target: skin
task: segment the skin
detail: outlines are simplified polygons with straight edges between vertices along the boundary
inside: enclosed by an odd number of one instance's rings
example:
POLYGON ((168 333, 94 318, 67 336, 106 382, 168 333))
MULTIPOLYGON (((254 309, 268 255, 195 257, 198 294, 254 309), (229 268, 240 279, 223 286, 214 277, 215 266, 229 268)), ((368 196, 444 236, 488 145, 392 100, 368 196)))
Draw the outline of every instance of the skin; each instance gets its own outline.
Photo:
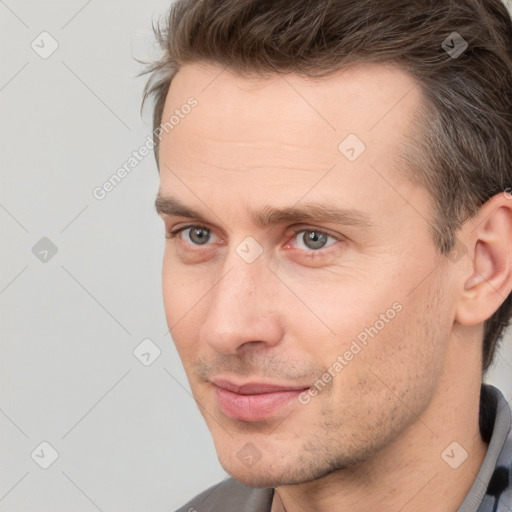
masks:
POLYGON ((509 262, 511 224, 510 199, 498 195, 456 234, 466 252, 461 259, 440 255, 431 238, 432 200, 426 191, 405 178, 399 152, 423 97, 420 89, 405 72, 387 65, 356 66, 317 81, 295 75, 243 78, 217 66, 196 63, 183 66, 171 84, 163 115, 165 121, 193 95, 199 104, 161 140, 159 163, 161 177, 159 210, 167 233, 182 230, 167 238, 163 264, 163 295, 168 324, 196 401, 213 436, 219 460, 229 474, 251 487, 275 487, 273 511, 278 511, 456 510, 471 486, 487 450, 478 432, 478 405, 481 376, 482 324, 499 306, 512 287, 509 262), (242 421, 226 415, 218 404, 212 378, 225 377, 237 383, 258 382, 312 387, 363 332, 395 304, 402 308, 353 356, 307 404, 295 399, 263 421, 242 421), (255 222, 254 216, 270 208, 302 208, 309 204, 329 205, 352 212, 343 219, 289 217, 269 226, 255 222), (337 147, 351 133, 365 142, 366 150, 351 163, 337 147), (248 236, 256 240, 262 253, 250 264, 236 250, 248 236), (452 452, 456 458, 468 455, 456 470, 443 460, 441 453, 454 441, 461 447, 452 452), (201 216, 175 211, 167 199, 171 196, 201 216), (312 248, 305 235, 319 231, 331 235, 312 248), (190 226, 201 226, 206 243, 200 245, 190 226), (250 451, 251 463, 239 456, 250 451))

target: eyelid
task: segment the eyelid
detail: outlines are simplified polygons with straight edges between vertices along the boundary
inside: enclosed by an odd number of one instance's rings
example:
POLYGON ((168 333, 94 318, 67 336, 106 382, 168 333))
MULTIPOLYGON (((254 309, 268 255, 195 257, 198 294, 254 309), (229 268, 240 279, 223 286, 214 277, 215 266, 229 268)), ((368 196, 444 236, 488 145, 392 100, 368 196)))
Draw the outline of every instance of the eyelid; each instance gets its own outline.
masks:
POLYGON ((204 225, 200 224, 188 224, 175 229, 172 229, 168 230, 168 235, 172 237, 178 236, 181 232, 186 231, 186 230, 195 228, 204 229, 210 232, 210 234, 214 234, 213 233, 212 229, 204 225))
POLYGON ((337 241, 326 246, 318 249, 297 249, 293 247, 291 250, 296 250, 312 254, 325 254, 332 247, 338 242, 342 242, 346 240, 346 238, 339 234, 335 234, 325 229, 312 226, 297 226, 292 228, 293 236, 289 237, 285 245, 286 249, 296 237, 300 233, 309 231, 318 233, 327 236, 337 241))
MULTIPOLYGON (((299 233, 307 231, 313 231, 317 233, 323 234, 339 242, 346 241, 346 237, 339 234, 334 234, 329 230, 309 225, 292 226, 291 229, 292 235, 286 237, 284 248, 288 248, 292 241, 299 233)), ((191 223, 175 229, 168 230, 166 234, 166 238, 176 238, 184 231, 194 228, 199 228, 208 230, 211 236, 218 238, 213 229, 201 223, 191 223)), ((289 250, 294 250, 309 254, 326 254, 337 243, 333 243, 327 246, 317 249, 298 249, 293 247, 289 250)), ((209 241, 203 245, 186 242, 187 245, 198 248, 205 246, 211 245, 211 241, 209 241)))
POLYGON ((330 236, 337 239, 341 239, 345 238, 340 234, 337 234, 328 229, 316 226, 306 225, 302 225, 298 226, 294 226, 290 228, 295 234, 299 233, 303 231, 312 231, 330 236))

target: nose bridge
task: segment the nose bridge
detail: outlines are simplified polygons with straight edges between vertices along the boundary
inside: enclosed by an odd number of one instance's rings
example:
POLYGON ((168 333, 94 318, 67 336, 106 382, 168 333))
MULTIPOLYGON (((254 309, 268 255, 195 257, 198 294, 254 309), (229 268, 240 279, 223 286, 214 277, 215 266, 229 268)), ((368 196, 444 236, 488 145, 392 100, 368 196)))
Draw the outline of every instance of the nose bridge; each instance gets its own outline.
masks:
POLYGON ((273 299, 275 283, 272 283, 273 274, 267 267, 265 260, 261 256, 249 262, 234 249, 227 257, 224 263, 222 276, 212 290, 206 318, 203 324, 203 339, 218 352, 231 353, 245 343, 258 341, 268 344, 276 344, 282 335, 277 311, 273 299))
POLYGON ((224 269, 223 276, 219 281, 215 289, 213 294, 215 307, 221 306, 225 301, 232 307, 238 305, 242 306, 245 301, 257 291, 255 287, 258 273, 261 281, 264 270, 260 265, 249 265, 242 261, 236 261, 240 258, 235 254, 233 258, 226 262, 224 269))

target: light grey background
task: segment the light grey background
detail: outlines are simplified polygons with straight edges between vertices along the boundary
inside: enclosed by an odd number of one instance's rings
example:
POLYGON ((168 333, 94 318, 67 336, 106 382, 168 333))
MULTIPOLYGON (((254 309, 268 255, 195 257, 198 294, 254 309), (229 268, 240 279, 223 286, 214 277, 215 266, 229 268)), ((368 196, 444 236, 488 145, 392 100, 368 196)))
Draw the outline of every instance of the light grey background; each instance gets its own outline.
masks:
MULTIPOLYGON (((0 150, 0 222, 1 236, 0 295, 1 356, 0 361, 0 512, 172 511, 201 490, 227 476, 218 463, 210 436, 189 392, 189 388, 167 328, 161 300, 160 277, 164 230, 152 207, 158 185, 158 176, 153 155, 147 155, 103 201, 94 198, 92 190, 101 185, 143 145, 151 131, 151 113, 148 107, 142 119, 138 112, 145 78, 135 78, 141 67, 132 57, 156 57, 150 23, 167 10, 170 0, 68 0, 64 1, 0 0, 0 150), (145 339, 152 340, 140 348, 149 367, 134 356, 134 350, 145 339), (52 461, 52 448, 40 443, 47 441, 59 456, 46 470, 41 467, 52 461), (58 248, 54 256, 47 242, 38 242, 45 236, 58 248), (47 57, 54 44, 59 47, 47 57)), ((508 336, 489 379, 512 400, 512 340, 508 336)))

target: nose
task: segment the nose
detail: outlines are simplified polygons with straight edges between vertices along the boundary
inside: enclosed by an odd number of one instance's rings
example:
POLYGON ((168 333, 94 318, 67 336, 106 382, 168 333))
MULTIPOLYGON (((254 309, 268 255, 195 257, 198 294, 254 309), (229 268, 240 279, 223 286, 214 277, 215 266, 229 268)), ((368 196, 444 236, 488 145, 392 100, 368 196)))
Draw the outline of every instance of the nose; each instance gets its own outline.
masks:
POLYGON ((225 354, 234 354, 252 347, 270 347, 279 343, 283 336, 282 323, 279 314, 278 281, 276 277, 267 266, 262 256, 252 263, 247 263, 234 252, 226 258, 223 268, 223 274, 210 294, 210 301, 205 320, 200 330, 201 340, 207 344, 217 352, 225 354))

